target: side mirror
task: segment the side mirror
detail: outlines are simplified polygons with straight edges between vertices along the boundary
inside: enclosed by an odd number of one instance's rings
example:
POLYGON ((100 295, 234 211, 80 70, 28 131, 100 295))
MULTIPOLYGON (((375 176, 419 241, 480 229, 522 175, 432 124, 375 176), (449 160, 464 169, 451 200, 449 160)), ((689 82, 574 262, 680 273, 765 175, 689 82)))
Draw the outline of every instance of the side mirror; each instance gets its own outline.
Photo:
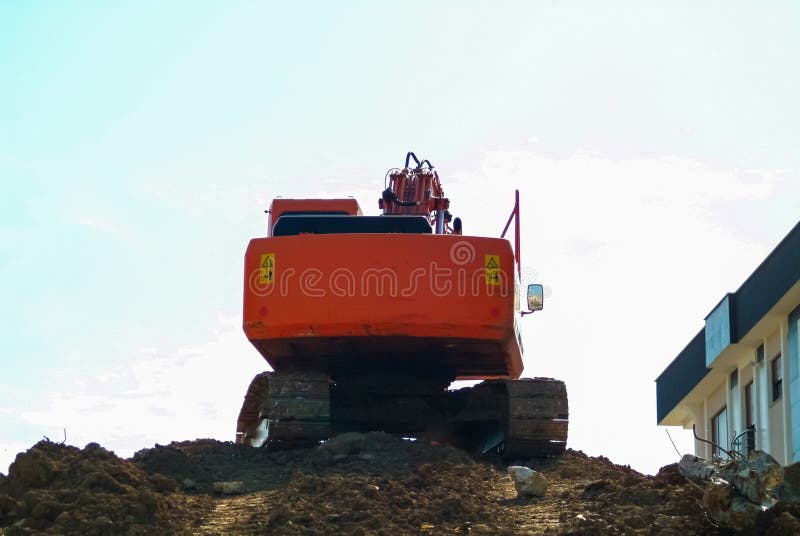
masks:
POLYGON ((528 313, 531 313, 535 311, 539 311, 543 309, 543 303, 544 299, 543 292, 543 286, 540 284, 530 284, 527 288, 527 299, 528 313))

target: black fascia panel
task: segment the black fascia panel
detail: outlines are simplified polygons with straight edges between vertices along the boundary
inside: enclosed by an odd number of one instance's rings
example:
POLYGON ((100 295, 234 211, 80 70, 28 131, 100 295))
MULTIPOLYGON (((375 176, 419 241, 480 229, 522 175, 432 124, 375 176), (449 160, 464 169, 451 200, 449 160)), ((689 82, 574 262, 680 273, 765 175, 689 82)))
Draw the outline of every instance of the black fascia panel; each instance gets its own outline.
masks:
POLYGON ((680 402, 706 375, 710 371, 705 364, 705 329, 703 328, 667 367, 656 380, 657 400, 657 422, 661 422, 673 408, 677 406, 680 402))
POLYGON ((733 334, 735 338, 732 342, 737 342, 750 331, 783 296, 788 292, 790 288, 800 280, 800 223, 798 223, 767 257, 741 286, 736 292, 734 312, 734 325, 733 334))

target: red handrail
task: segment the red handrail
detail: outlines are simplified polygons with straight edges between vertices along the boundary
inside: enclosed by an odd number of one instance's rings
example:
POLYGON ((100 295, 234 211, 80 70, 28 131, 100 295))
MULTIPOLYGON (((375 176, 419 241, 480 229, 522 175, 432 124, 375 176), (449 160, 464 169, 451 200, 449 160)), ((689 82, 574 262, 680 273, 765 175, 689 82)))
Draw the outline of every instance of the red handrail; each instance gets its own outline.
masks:
POLYGON ((504 238, 512 220, 515 220, 515 248, 514 246, 515 259, 517 266, 518 275, 521 281, 521 269, 520 224, 519 190, 515 190, 515 201, 514 208, 501 234, 501 238, 504 238))

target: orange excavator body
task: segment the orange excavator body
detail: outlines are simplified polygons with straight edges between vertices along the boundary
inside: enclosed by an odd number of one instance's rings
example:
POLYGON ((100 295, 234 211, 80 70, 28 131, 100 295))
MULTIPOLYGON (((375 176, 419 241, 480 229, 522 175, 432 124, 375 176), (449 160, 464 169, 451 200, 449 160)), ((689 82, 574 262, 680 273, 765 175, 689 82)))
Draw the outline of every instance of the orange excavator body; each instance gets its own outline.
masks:
POLYGON ((248 246, 245 261, 244 329, 248 338, 276 371, 291 369, 322 369, 334 378, 341 373, 411 371, 457 379, 519 378, 523 367, 517 322, 518 308, 513 253, 507 240, 453 235, 348 233, 344 234, 303 234, 253 239, 248 246))
MULTIPOLYGON (((452 217, 438 175, 430 163, 408 152, 404 168, 389 170, 379 204, 383 214, 365 217, 354 199, 275 199, 269 210, 267 237, 251 239, 245 254, 243 323, 244 333, 273 369, 255 376, 249 385, 237 422, 236 442, 283 448, 311 446, 341 432, 379 430, 401 434, 432 437, 485 453, 497 449, 509 456, 558 455, 566 446, 568 406, 564 382, 545 378, 518 380, 523 370, 522 343, 519 331, 519 196, 502 236, 515 220, 515 248, 504 238, 464 236, 460 219, 452 217), (487 380, 473 387, 450 392, 447 387, 458 378, 487 380)), ((530 285, 528 301, 530 311, 541 309, 541 285, 530 285)))

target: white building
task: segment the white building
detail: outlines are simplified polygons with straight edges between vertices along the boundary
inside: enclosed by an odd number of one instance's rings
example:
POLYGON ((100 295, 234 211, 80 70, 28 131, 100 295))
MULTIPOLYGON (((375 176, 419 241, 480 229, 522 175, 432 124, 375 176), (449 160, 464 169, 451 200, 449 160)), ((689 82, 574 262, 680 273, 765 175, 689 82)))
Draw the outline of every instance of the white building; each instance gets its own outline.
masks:
POLYGON ((766 451, 783 464, 800 461, 800 340, 800 224, 799 222, 735 293, 725 295, 705 319, 705 326, 663 372, 657 379, 657 420, 660 425, 679 426, 696 430, 695 454, 705 458, 724 453, 703 440, 710 441, 726 450, 735 449, 745 453, 750 447, 766 451))

